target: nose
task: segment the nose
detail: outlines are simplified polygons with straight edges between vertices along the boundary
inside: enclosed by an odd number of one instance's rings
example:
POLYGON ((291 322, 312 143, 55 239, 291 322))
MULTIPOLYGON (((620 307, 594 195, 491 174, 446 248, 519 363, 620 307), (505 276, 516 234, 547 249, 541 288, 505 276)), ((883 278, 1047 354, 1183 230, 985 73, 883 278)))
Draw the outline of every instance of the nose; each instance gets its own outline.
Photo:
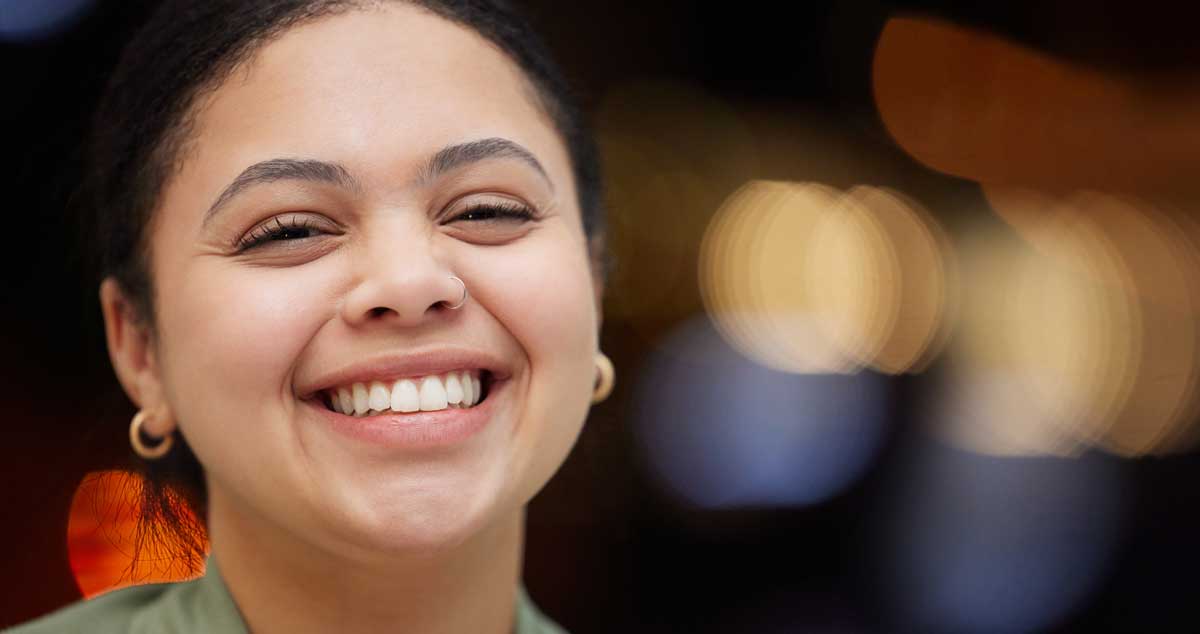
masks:
POLYGON ((378 231, 363 243, 362 248, 355 253, 355 282, 348 293, 342 307, 344 319, 353 326, 362 326, 374 323, 387 323, 399 326, 418 326, 440 314, 452 313, 466 299, 466 285, 439 258, 429 231, 421 228, 392 226, 378 231))

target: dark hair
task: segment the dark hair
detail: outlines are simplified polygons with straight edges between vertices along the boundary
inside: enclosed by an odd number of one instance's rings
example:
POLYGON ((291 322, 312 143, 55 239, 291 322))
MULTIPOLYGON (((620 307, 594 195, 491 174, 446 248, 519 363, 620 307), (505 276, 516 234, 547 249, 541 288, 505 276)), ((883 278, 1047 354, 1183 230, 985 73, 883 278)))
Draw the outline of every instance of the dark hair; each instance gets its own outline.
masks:
MULTIPOLYGON (((165 0, 125 48, 95 116, 85 188, 93 222, 89 232, 100 279, 113 276, 129 299, 135 318, 154 332, 154 293, 149 266, 148 227, 154 216, 164 187, 182 164, 198 104, 262 47, 295 26, 331 15, 382 6, 387 0, 165 0)), ((530 83, 541 107, 552 121, 568 150, 590 254, 604 276, 603 197, 597 151, 580 109, 560 70, 531 26, 504 0, 389 0, 419 7, 478 33, 514 61, 530 83)), ((206 544, 205 517, 208 502, 201 466, 181 437, 169 455, 157 462, 138 461, 144 477, 142 510, 137 548, 142 555, 162 547, 166 536, 183 546, 169 556, 193 571, 200 565, 206 544)), ((156 560, 169 554, 152 552, 156 560)))

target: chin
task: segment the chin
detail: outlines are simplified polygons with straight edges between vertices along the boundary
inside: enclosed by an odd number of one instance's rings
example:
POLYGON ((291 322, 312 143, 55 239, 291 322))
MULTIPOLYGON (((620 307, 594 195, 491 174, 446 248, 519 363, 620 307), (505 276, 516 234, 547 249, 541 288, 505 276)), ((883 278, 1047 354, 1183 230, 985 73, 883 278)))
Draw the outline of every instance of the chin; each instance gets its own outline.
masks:
POLYGON ((477 490, 472 494, 460 487, 430 487, 423 489, 407 484, 404 491, 381 496, 376 492, 342 515, 349 521, 341 525, 344 538, 354 542, 364 549, 381 553, 401 554, 430 553, 455 548, 504 525, 520 508, 502 503, 494 492, 477 490))

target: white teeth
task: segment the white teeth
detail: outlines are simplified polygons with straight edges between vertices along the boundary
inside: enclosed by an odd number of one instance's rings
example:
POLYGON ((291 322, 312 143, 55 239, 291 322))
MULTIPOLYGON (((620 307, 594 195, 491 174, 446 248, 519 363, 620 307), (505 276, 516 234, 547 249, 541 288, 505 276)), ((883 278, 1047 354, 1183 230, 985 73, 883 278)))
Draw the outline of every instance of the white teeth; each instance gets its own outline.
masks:
POLYGON ((473 384, 469 373, 463 372, 460 376, 460 382, 463 393, 463 398, 462 403, 468 407, 475 404, 475 393, 473 389, 473 384))
POLYGON ((406 413, 419 411, 420 407, 420 398, 418 390, 415 383, 412 380, 404 379, 395 382, 391 394, 391 406, 393 410, 406 413))
POLYGON ((430 376, 423 379, 420 385, 420 409, 423 411, 434 411, 444 409, 448 406, 447 396, 445 388, 442 382, 439 378, 430 376))
POLYGON ((354 411, 354 403, 353 398, 349 389, 343 387, 336 391, 339 410, 342 413, 348 415, 354 411))
POLYGON ((451 405, 470 405, 464 401, 464 392, 462 384, 457 373, 451 372, 446 375, 444 382, 447 402, 451 405))
POLYGON ((351 386, 353 397, 354 413, 360 416, 367 413, 369 409, 369 398, 366 386, 361 383, 356 383, 351 386))
POLYGON ((390 391, 383 383, 376 381, 370 384, 369 389, 369 407, 371 410, 382 411, 389 409, 391 405, 390 391))
POLYGON ((402 379, 389 384, 377 380, 366 383, 355 383, 327 391, 331 410, 356 417, 379 415, 391 411, 404 413, 445 410, 449 407, 468 408, 477 404, 482 398, 481 382, 475 371, 457 371, 439 375, 402 379))

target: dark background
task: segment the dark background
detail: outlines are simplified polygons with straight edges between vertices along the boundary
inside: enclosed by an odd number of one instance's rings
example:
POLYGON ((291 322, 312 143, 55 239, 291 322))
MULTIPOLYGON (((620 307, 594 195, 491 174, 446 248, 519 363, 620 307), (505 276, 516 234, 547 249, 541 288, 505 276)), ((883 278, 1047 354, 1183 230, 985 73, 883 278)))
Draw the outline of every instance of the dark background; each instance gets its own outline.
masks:
MULTIPOLYGON (((614 397, 596 409, 567 465, 530 507, 525 582, 541 607, 572 632, 881 632, 920 629, 897 603, 869 537, 892 505, 907 503, 892 484, 910 461, 934 443, 915 424, 922 410, 921 377, 888 378, 891 406, 885 448, 860 480, 832 500, 802 508, 702 510, 679 501, 654 482, 627 423, 633 387, 655 336, 608 314, 602 344, 617 364, 618 384, 614 397)), ((80 143, 106 75, 129 31, 146 13, 146 2, 100 1, 64 31, 36 41, 0 44, 0 125, 5 151, 0 161, 6 227, 0 253, 5 305, 0 330, 0 382, 6 392, 0 506, 7 520, 0 524, 0 627, 22 621, 79 598, 67 561, 65 534, 71 496, 84 473, 123 465, 129 456, 124 427, 131 409, 116 387, 101 340, 96 294, 83 269, 72 209, 72 192, 80 173, 80 143)), ((892 163, 916 189, 969 198, 978 195, 975 185, 925 170, 892 144, 873 110, 869 77, 874 42, 887 17, 903 12, 931 15, 984 28, 1084 65, 1150 75, 1190 70, 1198 60, 1195 12, 1146 2, 883 2, 825 0, 805 3, 529 2, 531 13, 592 106, 625 81, 647 77, 680 80, 726 100, 810 113, 861 149, 892 163)), ((1048 630, 1054 632, 1200 631, 1200 606, 1194 601, 1200 569, 1200 459, 1194 454, 1126 460, 1095 453, 1087 458, 1121 474, 1124 489, 1119 538, 1106 571, 1088 597, 1048 630)))

